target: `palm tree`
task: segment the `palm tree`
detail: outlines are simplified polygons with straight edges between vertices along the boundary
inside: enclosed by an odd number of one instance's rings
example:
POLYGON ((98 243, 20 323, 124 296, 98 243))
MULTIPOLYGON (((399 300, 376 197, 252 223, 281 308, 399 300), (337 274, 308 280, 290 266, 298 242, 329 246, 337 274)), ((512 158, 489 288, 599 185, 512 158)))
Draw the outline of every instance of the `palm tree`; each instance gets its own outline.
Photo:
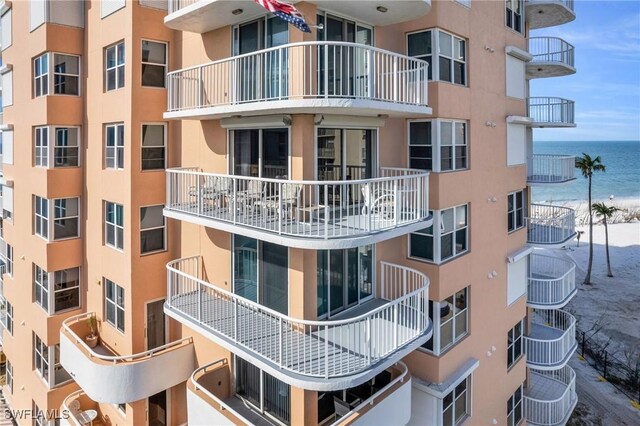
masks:
POLYGON ((614 213, 622 210, 614 206, 608 207, 602 202, 592 204, 592 209, 595 214, 602 217, 605 229, 605 236, 606 256, 608 272, 608 277, 613 277, 612 270, 611 271, 609 252, 608 240, 608 236, 607 219, 610 219, 614 213))
POLYGON ((584 284, 590 284, 593 254, 593 213, 591 209, 592 199, 592 177, 594 172, 605 171, 605 165, 601 163, 600 155, 592 159, 588 154, 583 153, 582 157, 576 158, 575 164, 576 168, 580 170, 583 176, 588 179, 588 200, 589 222, 589 255, 587 273, 584 280, 584 284))

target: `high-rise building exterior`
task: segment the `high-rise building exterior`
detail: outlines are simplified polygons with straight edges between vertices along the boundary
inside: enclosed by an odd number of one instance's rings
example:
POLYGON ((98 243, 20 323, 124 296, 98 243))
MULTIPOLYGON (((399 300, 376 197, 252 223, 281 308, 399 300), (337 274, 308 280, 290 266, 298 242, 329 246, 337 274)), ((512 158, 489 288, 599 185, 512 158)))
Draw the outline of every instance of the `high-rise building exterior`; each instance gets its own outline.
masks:
POLYGON ((252 1, 194 0, 29 1, 2 2, 3 207, 2 252, 3 350, 6 358, 3 394, 15 412, 18 424, 368 424, 564 424, 576 405, 575 374, 566 364, 575 349, 573 316, 560 310, 575 293, 574 264, 533 247, 562 247, 576 235, 572 210, 531 203, 535 185, 558 185, 574 179, 573 157, 534 155, 533 127, 574 126, 572 101, 530 96, 530 79, 574 74, 573 47, 563 40, 530 36, 529 30, 567 23, 575 18, 572 0, 442 1, 293 1, 312 30, 306 33, 252 1))

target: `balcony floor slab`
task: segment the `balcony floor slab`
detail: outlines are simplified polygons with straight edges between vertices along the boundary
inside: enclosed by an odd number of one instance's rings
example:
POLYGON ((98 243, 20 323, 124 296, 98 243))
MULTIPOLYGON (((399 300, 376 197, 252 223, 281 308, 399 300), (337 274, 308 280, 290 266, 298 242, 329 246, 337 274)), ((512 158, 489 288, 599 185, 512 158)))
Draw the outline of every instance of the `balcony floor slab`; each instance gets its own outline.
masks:
POLYGON ((226 208, 214 207, 204 209, 198 214, 198 203, 169 205, 164 210, 164 216, 172 218, 182 220, 217 229, 290 247, 310 249, 347 249, 375 243, 420 230, 430 226, 432 222, 432 215, 425 220, 394 227, 394 221, 379 217, 371 223, 374 229, 387 228, 389 229, 367 233, 367 229, 362 214, 342 214, 341 219, 332 221, 328 224, 326 238, 324 229, 321 229, 319 222, 306 223, 292 219, 279 229, 278 217, 274 215, 270 220, 261 220, 257 224, 253 214, 241 212, 236 213, 235 219, 232 211, 226 208))
MULTIPOLYGON (((165 311, 168 315, 189 326, 196 326, 214 339, 214 341, 258 366, 277 378, 296 387, 320 391, 337 390, 356 386, 370 379, 427 341, 431 334, 431 325, 428 332, 416 338, 410 343, 390 354, 376 365, 367 367, 367 359, 355 346, 357 340, 350 334, 339 336, 332 332, 328 339, 321 330, 310 334, 295 332, 289 329, 283 332, 277 319, 251 311, 239 304, 235 313, 233 302, 213 298, 207 293, 192 292, 171 297, 171 305, 165 304, 165 311), (278 345, 273 342, 279 340, 290 343, 285 347, 297 349, 284 351, 282 355, 282 368, 272 361, 279 357, 278 345), (362 372, 348 375, 343 371, 343 367, 360 368, 362 372), (318 357, 318 351, 311 348, 325 347, 329 350, 318 357), (199 303, 202 307, 200 311, 203 319, 197 322, 199 303), (327 372, 323 367, 325 363, 330 366, 327 372), (230 338, 234 333, 237 329, 236 339, 230 338), (305 374, 296 372, 302 368, 305 374)), ((387 334, 391 337, 394 323, 383 319, 374 319, 370 328, 381 330, 388 329, 387 334)), ((367 313, 385 301, 375 299, 358 307, 367 313)), ((398 323, 410 326, 414 318, 400 313, 398 323)), ((377 352, 385 353, 393 349, 393 345, 390 339, 388 348, 376 348, 377 352)), ((347 315, 356 317, 359 311, 353 310, 340 319, 348 319, 347 315)), ((362 335, 366 332, 363 324, 362 335)), ((410 332, 411 328, 407 326, 406 331, 410 332)))

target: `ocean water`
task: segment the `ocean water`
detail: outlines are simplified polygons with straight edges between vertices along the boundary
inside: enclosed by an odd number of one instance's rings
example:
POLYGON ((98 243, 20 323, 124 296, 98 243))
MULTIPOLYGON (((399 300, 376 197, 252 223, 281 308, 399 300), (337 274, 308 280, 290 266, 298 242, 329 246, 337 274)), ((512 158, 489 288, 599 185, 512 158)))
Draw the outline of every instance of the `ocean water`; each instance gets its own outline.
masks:
MULTIPOLYGON (((581 156, 584 152, 594 157, 599 155, 606 168, 605 172, 594 173, 592 195, 594 200, 607 200, 613 194, 614 200, 629 199, 636 199, 640 204, 640 141, 587 141, 575 142, 571 141, 559 142, 533 141, 534 154, 561 154, 581 156)), ((587 179, 576 169, 576 180, 568 184, 545 186, 532 186, 532 199, 536 202, 566 202, 587 200, 588 188, 587 179)))

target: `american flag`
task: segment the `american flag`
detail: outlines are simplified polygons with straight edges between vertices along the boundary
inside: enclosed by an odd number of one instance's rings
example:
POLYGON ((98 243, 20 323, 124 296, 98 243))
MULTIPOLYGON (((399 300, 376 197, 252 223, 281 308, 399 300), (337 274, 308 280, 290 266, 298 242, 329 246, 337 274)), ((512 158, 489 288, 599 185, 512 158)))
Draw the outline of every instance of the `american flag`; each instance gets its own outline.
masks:
POLYGON ((305 21, 302 15, 294 6, 277 0, 254 0, 254 2, 260 5, 278 17, 290 23, 300 30, 306 33, 310 33, 311 31, 310 27, 305 21))

